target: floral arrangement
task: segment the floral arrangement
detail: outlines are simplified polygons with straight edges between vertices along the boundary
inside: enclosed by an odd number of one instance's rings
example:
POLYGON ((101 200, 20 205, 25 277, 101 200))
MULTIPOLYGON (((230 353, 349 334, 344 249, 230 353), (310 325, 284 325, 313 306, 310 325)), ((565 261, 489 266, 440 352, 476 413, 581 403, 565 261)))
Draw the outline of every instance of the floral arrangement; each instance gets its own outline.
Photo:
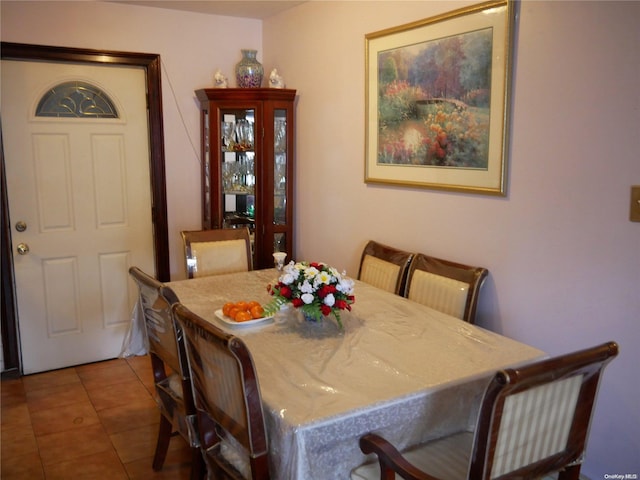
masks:
POLYGON ((295 263, 293 261, 284 267, 283 272, 276 285, 267 287, 274 298, 265 308, 266 313, 273 314, 284 305, 289 303, 302 311, 305 317, 314 321, 320 321, 323 317, 333 313, 340 327, 343 328, 340 316, 340 310, 351 310, 351 304, 355 303, 354 288, 354 281, 346 276, 345 271, 341 274, 334 268, 322 263, 310 262, 303 262, 295 263))

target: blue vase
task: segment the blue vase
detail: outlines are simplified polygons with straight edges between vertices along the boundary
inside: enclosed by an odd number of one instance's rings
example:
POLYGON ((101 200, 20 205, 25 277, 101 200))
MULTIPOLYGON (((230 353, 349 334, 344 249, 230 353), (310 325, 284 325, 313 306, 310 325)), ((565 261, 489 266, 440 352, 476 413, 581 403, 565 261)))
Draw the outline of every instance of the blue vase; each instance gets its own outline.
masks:
POLYGON ((316 323, 320 322, 322 320, 318 320, 311 316, 304 313, 303 312, 303 316, 306 321, 316 323))

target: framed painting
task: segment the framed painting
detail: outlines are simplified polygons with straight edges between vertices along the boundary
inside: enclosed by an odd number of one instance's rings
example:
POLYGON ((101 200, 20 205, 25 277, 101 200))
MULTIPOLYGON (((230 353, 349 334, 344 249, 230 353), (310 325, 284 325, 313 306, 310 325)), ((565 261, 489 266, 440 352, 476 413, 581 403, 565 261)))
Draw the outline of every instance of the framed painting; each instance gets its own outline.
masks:
POLYGON ((499 0, 467 7, 434 17, 368 34, 365 38, 366 81, 365 182, 400 185, 506 196, 506 179, 510 98, 510 85, 515 8, 512 0, 499 0))

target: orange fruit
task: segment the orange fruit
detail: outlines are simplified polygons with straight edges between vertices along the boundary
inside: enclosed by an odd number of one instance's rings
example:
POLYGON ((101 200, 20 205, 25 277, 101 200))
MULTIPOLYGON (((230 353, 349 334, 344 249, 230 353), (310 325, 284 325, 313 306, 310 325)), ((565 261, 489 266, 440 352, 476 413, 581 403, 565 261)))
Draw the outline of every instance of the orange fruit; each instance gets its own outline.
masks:
POLYGON ((251 310, 251 308, 255 307, 256 306, 260 306, 260 303, 254 300, 253 301, 249 301, 247 305, 248 309, 251 310))
POLYGON ((241 310, 237 312, 235 317, 234 317, 237 322, 242 322, 247 321, 252 319, 251 313, 245 310, 241 310))
POLYGON ((230 308, 228 313, 227 316, 234 319, 238 312, 242 310, 239 309, 235 306, 234 306, 230 308))
POLYGON ((247 308, 247 302, 245 301, 239 301, 235 303, 235 305, 238 309, 242 310, 246 310, 247 308))
POLYGON ((228 302, 223 305, 222 312, 224 315, 229 316, 230 309, 235 305, 231 302, 228 302))
POLYGON ((262 306, 259 304, 253 306, 250 310, 251 315, 253 319, 255 319, 262 318, 264 314, 264 310, 262 306))

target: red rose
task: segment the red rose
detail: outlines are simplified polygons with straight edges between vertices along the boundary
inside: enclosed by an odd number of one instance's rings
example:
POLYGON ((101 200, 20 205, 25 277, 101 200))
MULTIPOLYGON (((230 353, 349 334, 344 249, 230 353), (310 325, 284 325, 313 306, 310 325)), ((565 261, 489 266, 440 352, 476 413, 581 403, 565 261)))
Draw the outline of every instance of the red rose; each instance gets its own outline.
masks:
POLYGON ((283 285, 280 289, 280 295, 288 299, 291 298, 292 292, 291 288, 287 286, 283 285))
POLYGON ((337 290, 334 285, 323 285, 318 291, 318 297, 322 299, 326 297, 327 295, 332 294, 337 292, 337 290))
POLYGON ((326 304, 322 304, 321 306, 321 310, 322 314, 326 316, 330 314, 332 310, 331 311, 331 307, 327 306, 326 304))
POLYGON ((292 305, 297 308, 303 305, 303 301, 299 298, 294 298, 292 301, 292 305))

